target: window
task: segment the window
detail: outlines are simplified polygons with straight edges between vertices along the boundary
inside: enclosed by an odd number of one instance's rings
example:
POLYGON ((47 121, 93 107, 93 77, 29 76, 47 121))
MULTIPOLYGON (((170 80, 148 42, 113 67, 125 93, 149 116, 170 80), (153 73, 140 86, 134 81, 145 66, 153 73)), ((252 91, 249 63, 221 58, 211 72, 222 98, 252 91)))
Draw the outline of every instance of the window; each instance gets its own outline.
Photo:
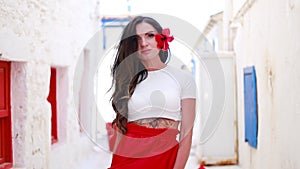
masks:
POLYGON ((50 86, 50 88, 49 95, 47 99, 51 105, 52 116, 51 117, 51 140, 52 144, 56 143, 58 141, 57 126, 57 105, 56 88, 56 70, 55 68, 51 68, 50 86))
POLYGON ((11 168, 12 166, 12 140, 11 120, 10 99, 10 62, 8 62, 0 61, 0 168, 5 169, 11 168))
POLYGON ((257 96, 256 75, 255 68, 254 66, 244 67, 244 99, 245 119, 245 141, 249 143, 249 145, 255 148, 257 148, 258 125, 258 113, 257 96))

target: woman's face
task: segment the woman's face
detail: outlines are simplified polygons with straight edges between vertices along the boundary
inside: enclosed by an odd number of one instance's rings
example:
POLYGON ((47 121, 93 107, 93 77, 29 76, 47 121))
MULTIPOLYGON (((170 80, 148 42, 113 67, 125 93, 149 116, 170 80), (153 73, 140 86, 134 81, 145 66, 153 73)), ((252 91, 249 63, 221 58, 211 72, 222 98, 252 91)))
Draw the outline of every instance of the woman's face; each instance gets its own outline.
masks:
POLYGON ((156 57, 159 57, 159 50, 157 47, 157 43, 155 39, 155 34, 157 34, 158 33, 155 28, 151 25, 145 22, 143 22, 136 25, 136 32, 138 39, 138 52, 139 58, 143 61, 148 61, 156 57))

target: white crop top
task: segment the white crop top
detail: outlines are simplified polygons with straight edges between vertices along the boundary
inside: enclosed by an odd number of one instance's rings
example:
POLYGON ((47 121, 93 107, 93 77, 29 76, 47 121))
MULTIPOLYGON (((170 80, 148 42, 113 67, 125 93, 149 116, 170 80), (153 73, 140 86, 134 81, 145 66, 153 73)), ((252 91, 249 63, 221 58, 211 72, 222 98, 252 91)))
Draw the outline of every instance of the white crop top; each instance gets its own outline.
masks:
POLYGON ((192 76, 188 73, 168 65, 162 69, 148 72, 148 77, 136 86, 136 88, 132 96, 128 102, 128 122, 146 118, 158 118, 156 117, 172 119, 177 121, 181 121, 181 99, 188 98, 196 98, 196 85, 194 80, 192 76))

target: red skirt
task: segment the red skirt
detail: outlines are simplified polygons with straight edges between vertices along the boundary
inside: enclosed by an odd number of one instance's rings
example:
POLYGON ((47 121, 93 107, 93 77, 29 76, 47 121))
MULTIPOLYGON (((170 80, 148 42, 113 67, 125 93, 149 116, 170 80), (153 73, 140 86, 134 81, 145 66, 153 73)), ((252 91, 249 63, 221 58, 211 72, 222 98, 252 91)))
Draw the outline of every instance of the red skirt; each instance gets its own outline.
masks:
POLYGON ((165 128, 163 129, 157 129, 149 128, 132 124, 127 124, 128 132, 124 135, 119 134, 117 135, 114 129, 111 128, 108 132, 110 140, 110 148, 113 153, 113 157, 111 167, 107 169, 169 169, 173 169, 176 158, 179 145, 176 139, 176 135, 180 132, 176 129, 165 128))

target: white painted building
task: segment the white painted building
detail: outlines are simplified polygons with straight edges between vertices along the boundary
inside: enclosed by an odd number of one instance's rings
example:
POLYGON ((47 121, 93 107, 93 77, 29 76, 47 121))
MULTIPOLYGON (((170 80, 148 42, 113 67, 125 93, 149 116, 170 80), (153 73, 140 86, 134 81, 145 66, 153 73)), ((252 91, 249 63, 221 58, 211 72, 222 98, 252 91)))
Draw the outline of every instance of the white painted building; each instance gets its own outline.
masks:
POLYGON ((0 0, 0 70, 1 86, 0 135, 1 139, 0 146, 0 168, 31 169, 35 168, 44 169, 57 169, 76 168, 82 161, 93 155, 94 146, 88 137, 92 130, 84 118, 89 118, 90 111, 95 111, 95 107, 92 103, 92 97, 87 97, 93 94, 93 88, 89 88, 93 82, 93 77, 87 76, 92 72, 97 60, 98 47, 92 43, 88 43, 90 39, 100 39, 96 33, 100 29, 99 12, 99 0, 79 1, 8 1, 0 0), (47 100, 49 94, 54 93, 55 97, 52 106, 47 100), (53 83, 55 87, 48 87, 53 83), (56 115, 56 119, 50 118, 56 115), (81 129, 80 124, 85 125, 81 129))
MULTIPOLYGON (((284 0, 280 1, 264 0, 226 0, 222 20, 215 20, 220 13, 212 16, 204 31, 204 32, 210 43, 213 41, 218 42, 218 48, 215 48, 217 53, 229 53, 233 52, 235 62, 234 66, 236 81, 236 85, 235 89, 236 95, 236 108, 237 150, 238 166, 243 169, 264 169, 268 168, 279 169, 293 169, 300 168, 300 164, 299 160, 300 154, 300 135, 298 135, 300 115, 299 111, 300 105, 300 91, 299 87, 300 81, 300 70, 298 65, 300 62, 300 47, 298 44, 300 40, 300 0, 284 0), (244 69, 253 65, 256 71, 257 103, 257 146, 252 146, 245 141, 246 137, 246 124, 249 120, 245 115, 247 111, 245 109, 245 89, 244 69)), ((199 42, 205 43, 203 39, 199 42)))
POLYGON ((293 169, 300 168, 300 148, 299 144, 300 140, 300 135, 298 135, 300 115, 299 111, 300 105, 300 91, 299 87, 300 81, 300 70, 298 66, 300 62, 300 47, 297 45, 300 40, 300 0, 295 0, 273 1, 269 0, 261 1, 260 0, 252 1, 248 0, 240 10, 236 14, 234 20, 238 25, 238 28, 234 44, 236 59, 237 83, 239 122, 239 138, 240 142, 239 147, 240 161, 242 168, 286 168, 293 169), (257 79, 258 111, 258 146, 256 150, 243 143, 244 134, 243 133, 243 114, 244 110, 243 97, 243 84, 242 69, 247 66, 254 65, 256 69, 257 79))

